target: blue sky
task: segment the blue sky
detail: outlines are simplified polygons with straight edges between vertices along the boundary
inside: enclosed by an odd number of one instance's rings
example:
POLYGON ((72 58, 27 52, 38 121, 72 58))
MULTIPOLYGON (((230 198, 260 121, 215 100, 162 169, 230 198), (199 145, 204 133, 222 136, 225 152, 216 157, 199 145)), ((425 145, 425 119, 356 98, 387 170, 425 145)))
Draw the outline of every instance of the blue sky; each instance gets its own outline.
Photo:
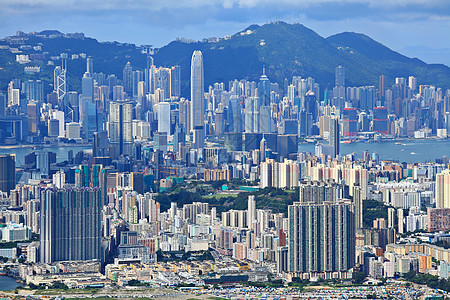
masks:
POLYGON ((64 32, 83 32, 102 41, 115 41, 162 46, 178 37, 200 39, 205 37, 231 35, 254 23, 261 24, 276 20, 301 23, 325 37, 343 31, 353 31, 366 34, 395 50, 411 55, 417 54, 427 58, 428 62, 443 62, 446 55, 436 56, 433 51, 426 48, 439 49, 450 48, 450 39, 448 35, 450 28, 450 1, 444 0, 255 0, 192 0, 188 1, 170 0, 0 0, 0 36, 13 35, 17 29, 25 32, 55 29, 64 32), (419 49, 410 46, 426 46, 419 49))

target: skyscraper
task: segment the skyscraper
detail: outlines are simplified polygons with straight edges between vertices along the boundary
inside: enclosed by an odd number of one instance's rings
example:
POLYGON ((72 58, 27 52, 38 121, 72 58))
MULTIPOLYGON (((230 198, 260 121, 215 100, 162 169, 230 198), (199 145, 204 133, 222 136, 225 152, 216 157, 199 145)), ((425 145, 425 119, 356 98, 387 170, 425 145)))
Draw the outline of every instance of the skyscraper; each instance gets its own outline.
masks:
POLYGON ((265 73, 265 68, 263 68, 263 73, 258 84, 258 97, 260 101, 260 105, 263 106, 270 106, 270 82, 268 78, 265 73))
POLYGON ((334 271, 344 278, 348 275, 347 271, 355 264, 355 223, 354 204, 348 199, 342 199, 348 197, 348 186, 333 184, 326 184, 322 182, 313 182, 300 185, 299 201, 288 207, 289 239, 289 271, 309 277, 321 276, 328 279, 334 271))
POLYGON ((38 131, 38 104, 36 101, 32 100, 27 104, 28 128, 28 135, 32 136, 37 135, 38 131))
POLYGON ((436 208, 450 208, 450 171, 447 169, 438 174, 436 174, 436 197, 435 195, 436 208))
POLYGON ((158 113, 158 132, 166 132, 168 136, 169 134, 170 136, 171 120, 171 112, 170 103, 166 102, 162 102, 157 105, 158 113))
POLYGON ((176 97, 180 97, 181 93, 181 67, 179 66, 175 66, 171 68, 171 95, 169 96, 176 97))
POLYGON ((256 221, 257 218, 256 213, 256 206, 255 197, 254 195, 250 195, 248 198, 248 206, 247 219, 248 217, 247 224, 248 228, 250 228, 251 230, 253 222, 256 221))
POLYGON ((345 69, 343 66, 339 66, 335 68, 335 86, 339 87, 344 86, 345 86, 345 69))
POLYGON ((130 61, 129 63, 128 61, 123 70, 123 81, 124 91, 129 94, 127 95, 132 95, 133 89, 133 71, 130 61))
POLYGON ((118 158, 122 154, 131 155, 132 148, 133 144, 132 127, 132 113, 133 107, 132 102, 128 101, 117 101, 110 103, 109 137, 110 142, 111 146, 111 154, 110 152, 112 158, 118 158))
POLYGON ((15 155, 5 154, 7 155, 0 155, 0 191, 5 192, 9 195, 11 190, 15 189, 15 178, 16 174, 15 169, 15 155))
POLYGON ((204 125, 204 120, 203 116, 204 112, 204 80, 203 61, 202 52, 198 50, 195 50, 192 56, 191 65, 191 108, 190 112, 191 116, 190 120, 191 124, 191 130, 193 130, 200 126, 203 127, 204 125))
POLYGON ((258 133, 259 131, 260 123, 260 99, 256 97, 248 97, 245 101, 245 114, 244 112, 245 120, 245 132, 252 133, 258 133))
POLYGON ((87 139, 91 139, 94 133, 97 129, 97 110, 94 101, 94 80, 91 73, 88 71, 92 69, 93 60, 88 59, 87 64, 87 70, 84 74, 82 80, 82 93, 81 98, 80 117, 82 125, 83 130, 87 139))
POLYGON ((338 201, 336 202, 324 202, 320 203, 312 202, 296 202, 288 207, 289 239, 289 270, 298 276, 331 278, 333 273, 338 273, 340 278, 348 278, 347 271, 353 267, 355 263, 355 230, 354 205, 348 201, 338 201))
POLYGON ((386 77, 385 75, 381 75, 379 78, 379 85, 380 97, 383 98, 385 97, 386 87, 386 77))
POLYGON ((42 263, 49 263, 57 261, 78 260, 89 260, 101 258, 101 213, 102 205, 100 188, 64 188, 62 189, 45 189, 41 191, 41 215, 40 258, 42 263))
POLYGON ((55 67, 54 74, 54 88, 57 93, 58 103, 60 105, 65 102, 64 101, 66 95, 67 89, 66 79, 67 69, 67 63, 66 59, 62 59, 62 64, 61 68, 60 66, 55 67))
POLYGON ((340 153, 340 127, 339 118, 337 117, 332 117, 330 118, 329 133, 329 144, 334 147, 333 148, 333 153, 334 157, 338 156, 340 153))

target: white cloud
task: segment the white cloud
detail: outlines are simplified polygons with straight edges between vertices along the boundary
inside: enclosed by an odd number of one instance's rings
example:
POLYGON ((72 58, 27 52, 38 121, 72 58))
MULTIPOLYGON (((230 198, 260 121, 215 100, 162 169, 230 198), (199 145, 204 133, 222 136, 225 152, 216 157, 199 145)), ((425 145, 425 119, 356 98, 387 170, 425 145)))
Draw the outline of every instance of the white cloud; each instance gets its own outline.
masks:
POLYGON ((5 9, 18 13, 36 9, 40 10, 49 9, 74 10, 78 11, 89 10, 114 10, 118 9, 125 10, 140 10, 157 11, 165 9, 170 10, 174 9, 210 7, 235 8, 277 7, 296 8, 315 6, 326 4, 340 4, 344 5, 351 4, 358 4, 367 5, 371 7, 384 8, 415 6, 420 6, 426 8, 437 8, 448 5, 448 1, 442 0, 275 0, 192 0, 188 1, 172 0, 105 0, 101 1, 83 0, 0 0, 0 6, 5 9))

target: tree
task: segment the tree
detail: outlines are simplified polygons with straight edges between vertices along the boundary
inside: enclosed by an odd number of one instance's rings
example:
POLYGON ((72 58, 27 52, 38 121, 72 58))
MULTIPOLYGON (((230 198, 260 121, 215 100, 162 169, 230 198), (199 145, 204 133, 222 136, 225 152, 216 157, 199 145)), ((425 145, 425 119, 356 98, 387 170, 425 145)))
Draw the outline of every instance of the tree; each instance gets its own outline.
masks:
POLYGON ((362 284, 364 281, 366 277, 366 274, 363 272, 354 272, 352 275, 352 280, 353 280, 355 284, 362 284))

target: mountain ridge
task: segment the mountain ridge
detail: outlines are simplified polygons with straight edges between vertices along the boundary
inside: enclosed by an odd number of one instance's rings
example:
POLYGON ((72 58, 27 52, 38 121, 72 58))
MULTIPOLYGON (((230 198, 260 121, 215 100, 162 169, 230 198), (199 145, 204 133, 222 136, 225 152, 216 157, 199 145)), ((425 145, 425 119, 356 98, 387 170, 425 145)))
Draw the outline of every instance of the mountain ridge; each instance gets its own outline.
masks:
MULTIPOLYGON (((267 75, 272 82, 278 82, 281 87, 286 77, 289 81, 293 76, 312 77, 320 84, 321 88, 334 88, 334 68, 342 64, 346 69, 346 86, 377 85, 379 75, 385 75, 389 78, 388 85, 394 82, 394 77, 406 77, 410 75, 417 77, 420 84, 432 84, 444 88, 450 88, 450 68, 442 64, 428 64, 416 58, 410 58, 385 46, 364 34, 353 32, 342 32, 325 38, 302 24, 290 24, 283 22, 276 22, 262 25, 253 24, 229 37, 213 41, 209 40, 193 42, 173 41, 157 50, 153 56, 156 66, 166 66, 181 65, 182 96, 189 97, 190 60, 194 50, 201 50, 204 57, 205 86, 211 85, 215 82, 227 82, 235 79, 258 80, 265 65, 267 75)), ((143 48, 133 44, 113 42, 100 42, 94 38, 86 37, 81 39, 65 37, 47 38, 32 36, 24 42, 34 45, 42 45, 42 51, 48 52, 48 57, 55 56, 61 53, 76 54, 83 52, 94 58, 94 71, 109 74, 116 74, 117 78, 122 78, 122 69, 129 60, 135 69, 143 69, 146 65, 146 55, 142 53, 143 48)), ((13 61, 13 56, 0 49, 0 89, 4 89, 7 83, 13 78, 33 79, 20 73, 20 65, 13 61), (6 72, 7 67, 11 68, 12 72, 6 72)), ((68 60, 69 85, 71 90, 80 90, 80 81, 85 69, 85 60, 68 60)), ((51 90, 52 66, 47 66, 44 60, 41 65, 47 86, 47 91, 51 90)), ((56 30, 43 30, 47 34, 60 32, 56 30)), ((6 39, 2 39, 0 44, 7 43, 6 39)), ((24 54, 33 53, 30 50, 24 54)))

